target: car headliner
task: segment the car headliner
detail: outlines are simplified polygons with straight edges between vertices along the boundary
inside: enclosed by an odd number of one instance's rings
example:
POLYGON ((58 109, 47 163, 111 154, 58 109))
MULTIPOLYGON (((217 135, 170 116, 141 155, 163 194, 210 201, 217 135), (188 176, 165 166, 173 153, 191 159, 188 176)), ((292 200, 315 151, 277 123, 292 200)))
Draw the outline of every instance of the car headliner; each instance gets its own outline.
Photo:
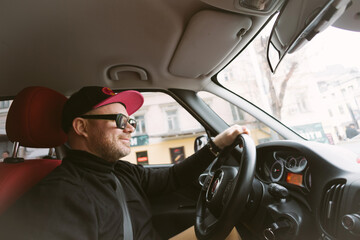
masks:
POLYGON ((242 22, 236 26, 226 23, 233 20, 225 20, 229 16, 240 16, 234 13, 213 7, 200 1, 186 0, 121 1, 117 0, 67 1, 48 1, 40 0, 34 1, 2 0, 0 10, 0 75, 1 81, 0 96, 13 96, 26 86, 39 85, 52 88, 65 94, 69 94, 85 85, 105 85, 114 88, 186 88, 196 90, 202 89, 208 82, 211 76, 222 68, 242 49, 274 11, 259 16, 239 14, 252 25, 242 38, 236 35, 242 29, 242 22), (196 76, 191 76, 183 71, 183 64, 192 59, 196 59, 191 70, 206 69, 196 76), (205 10, 213 14, 201 18, 189 32, 187 29, 196 14, 205 10), (180 42, 187 38, 198 41, 203 47, 199 50, 199 46, 186 46, 177 51, 180 42), (117 65, 122 69, 118 80, 110 80, 108 69, 117 65), (144 70, 148 80, 140 80, 138 72, 144 70), (179 56, 180 60, 172 64, 173 58, 179 56), (205 25, 211 17, 214 24, 205 25), (132 72, 134 66, 139 70, 132 72), (234 42, 235 38, 242 39, 234 42), (200 28, 203 32, 197 33, 200 28))
MULTIPOLYGON (((147 89, 156 88, 160 89, 177 88, 196 90, 215 87, 209 79, 225 66, 245 47, 282 4, 284 0, 279 0, 268 11, 262 12, 241 8, 235 0, 217 0, 154 0, 150 1, 128 0, 100 0, 54 1, 38 0, 34 1, 2 0, 0 6, 0 76, 1 82, 0 97, 13 97, 24 87, 37 85, 51 88, 68 95, 85 85, 95 85, 108 86, 114 89, 147 89)), ((356 8, 360 8, 356 2, 356 8)))

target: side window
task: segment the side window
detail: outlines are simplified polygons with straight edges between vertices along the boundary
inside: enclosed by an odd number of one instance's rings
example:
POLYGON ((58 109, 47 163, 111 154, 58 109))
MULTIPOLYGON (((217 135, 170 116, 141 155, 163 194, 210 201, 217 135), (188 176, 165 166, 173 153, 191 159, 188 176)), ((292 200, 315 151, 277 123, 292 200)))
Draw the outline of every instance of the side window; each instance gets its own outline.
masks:
POLYGON ((211 94, 212 93, 202 91, 198 93, 198 96, 203 99, 205 103, 227 123, 231 126, 235 124, 244 125, 251 131, 251 135, 254 140, 256 144, 258 144, 275 140, 282 139, 282 137, 266 125, 250 115, 236 106, 215 95, 211 94))
POLYGON ((136 131, 132 135, 131 143, 132 149, 130 154, 123 159, 133 163, 145 165, 150 164, 163 164, 178 163, 194 153, 194 142, 196 137, 205 133, 204 128, 181 106, 171 97, 165 93, 157 92, 143 92, 144 100, 144 105, 132 116, 136 119, 138 123, 136 131))

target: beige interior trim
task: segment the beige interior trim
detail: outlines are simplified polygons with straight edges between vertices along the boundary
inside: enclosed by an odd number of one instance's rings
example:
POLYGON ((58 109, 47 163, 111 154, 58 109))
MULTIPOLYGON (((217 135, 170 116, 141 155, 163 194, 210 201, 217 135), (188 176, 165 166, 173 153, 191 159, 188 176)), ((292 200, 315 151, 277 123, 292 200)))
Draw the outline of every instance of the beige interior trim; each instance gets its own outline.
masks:
POLYGON ((232 51, 240 42, 244 34, 250 29, 252 22, 250 18, 242 15, 208 10, 204 10, 199 12, 192 17, 188 25, 171 62, 169 68, 169 72, 175 75, 190 78, 197 78, 202 75, 207 74, 213 70, 225 58, 229 55, 232 51))

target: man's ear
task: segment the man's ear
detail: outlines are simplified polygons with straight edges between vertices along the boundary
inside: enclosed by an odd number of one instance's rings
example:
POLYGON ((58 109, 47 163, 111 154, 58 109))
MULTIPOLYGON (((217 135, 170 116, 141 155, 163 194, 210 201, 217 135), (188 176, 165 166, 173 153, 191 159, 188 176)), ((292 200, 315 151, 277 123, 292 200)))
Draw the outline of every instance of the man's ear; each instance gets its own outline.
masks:
POLYGON ((86 119, 80 118, 79 117, 74 119, 72 125, 74 130, 77 135, 87 137, 88 135, 87 128, 88 130, 88 121, 87 123, 86 119))

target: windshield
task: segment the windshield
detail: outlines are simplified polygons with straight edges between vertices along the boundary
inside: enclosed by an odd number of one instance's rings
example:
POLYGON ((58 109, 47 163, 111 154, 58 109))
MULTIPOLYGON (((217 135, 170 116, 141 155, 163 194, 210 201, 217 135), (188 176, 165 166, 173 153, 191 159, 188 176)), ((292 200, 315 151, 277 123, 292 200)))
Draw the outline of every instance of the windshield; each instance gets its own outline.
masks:
POLYGON ((360 62, 358 58, 360 54, 360 33, 348 31, 330 27, 298 51, 292 54, 288 54, 280 65, 275 74, 271 73, 266 58, 266 48, 272 25, 268 26, 231 64, 218 74, 218 80, 220 84, 257 105, 307 139, 324 143, 342 145, 360 154, 359 126, 360 122, 360 62))

